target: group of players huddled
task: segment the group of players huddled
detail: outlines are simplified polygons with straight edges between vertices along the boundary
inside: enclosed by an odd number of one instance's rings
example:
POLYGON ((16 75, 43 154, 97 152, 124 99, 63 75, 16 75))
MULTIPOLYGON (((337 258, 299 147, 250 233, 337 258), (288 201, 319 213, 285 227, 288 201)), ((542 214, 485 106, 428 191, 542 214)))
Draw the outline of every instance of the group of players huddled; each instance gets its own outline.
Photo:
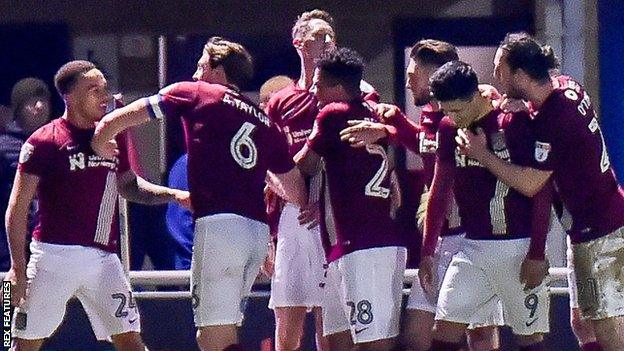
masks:
POLYGON ((117 196, 149 205, 175 201, 194 211, 195 231, 191 282, 192 304, 198 344, 203 351, 242 350, 236 331, 243 319, 242 303, 260 269, 272 277, 270 303, 276 317, 276 351, 300 350, 306 312, 315 311, 318 350, 461 350, 465 336, 470 350, 499 350, 498 326, 510 326, 522 351, 544 350, 543 335, 549 331, 548 264, 544 252, 553 204, 560 204, 560 219, 571 238, 571 264, 577 277, 570 276, 572 318, 582 350, 624 350, 624 333, 618 321, 624 313, 624 193, 616 180, 589 96, 578 82, 557 73, 554 52, 523 32, 506 35, 493 58, 495 76, 504 94, 482 85, 471 65, 461 61, 453 44, 431 39, 420 40, 411 48, 406 84, 423 113, 418 124, 406 118, 396 106, 381 103, 373 88, 362 80, 364 61, 354 50, 336 46, 333 18, 321 9, 302 13, 292 29, 292 43, 301 58, 301 76, 274 94, 262 109, 238 90, 252 77, 252 58, 243 45, 214 36, 205 45, 192 82, 175 83, 150 96, 105 114, 110 100, 104 75, 88 61, 71 61, 60 68, 54 82, 67 107, 63 115, 37 130, 23 146, 6 219, 13 265, 7 277, 13 284, 12 295, 16 307, 12 326, 14 350, 37 350, 61 323, 68 299, 76 296, 83 304, 98 339, 110 339, 118 350, 143 350, 139 315, 117 254, 119 236, 117 196), (181 118, 185 129, 190 193, 151 184, 131 171, 124 131, 131 126, 163 118, 181 118), (423 229, 422 246, 416 231, 407 241, 401 236, 395 216, 401 204, 393 151, 398 145, 422 155, 427 189, 418 216, 423 229), (406 260, 411 246, 420 247, 420 265, 405 311, 401 311, 406 260), (39 202, 39 222, 33 234, 28 264, 25 258, 27 209, 35 194, 39 202))

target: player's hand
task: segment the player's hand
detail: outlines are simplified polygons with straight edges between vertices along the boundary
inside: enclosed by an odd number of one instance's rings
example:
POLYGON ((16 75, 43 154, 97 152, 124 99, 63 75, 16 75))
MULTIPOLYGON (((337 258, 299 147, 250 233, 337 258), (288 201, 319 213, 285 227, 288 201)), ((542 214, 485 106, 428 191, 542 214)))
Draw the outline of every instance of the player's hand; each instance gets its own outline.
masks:
POLYGON ((506 96, 508 95, 503 95, 500 101, 499 108, 506 112, 514 113, 519 112, 529 112, 529 109, 525 101, 518 99, 512 99, 506 96))
POLYGON ((105 159, 111 159, 119 154, 119 151, 117 143, 114 139, 106 141, 104 140, 100 140, 95 137, 91 142, 91 146, 94 152, 99 156, 105 159))
POLYGON ((401 114, 399 107, 389 104, 379 103, 381 104, 377 104, 374 108, 374 112, 379 116, 382 121, 382 122, 387 123, 397 116, 401 114))
POLYGON ((482 97, 484 97, 492 101, 492 106, 497 107, 500 103, 501 95, 497 89, 493 86, 488 84, 479 84, 478 87, 480 93, 482 97))
POLYGON ((313 202, 315 203, 308 204, 300 209, 300 212, 298 218, 300 226, 304 226, 308 229, 311 229, 319 225, 320 217, 320 207, 318 202, 313 202))
POLYGON ((268 252, 266 257, 260 268, 261 273, 265 275, 266 277, 271 278, 274 273, 275 263, 276 248, 274 242, 272 241, 268 243, 268 252))
POLYGON ((421 259, 418 274, 421 286, 426 294, 433 297, 436 293, 437 279, 437 265, 433 256, 422 256, 421 259))
POLYGON ((478 128, 476 133, 466 129, 458 129, 455 139, 458 145, 458 149, 460 153, 469 157, 477 160, 481 160, 489 151, 487 147, 487 140, 485 134, 481 128, 478 128))
POLYGON ((11 306, 19 306, 23 301, 26 295, 26 278, 25 273, 17 273, 15 269, 12 267, 7 273, 4 280, 11 282, 11 306))
POLYGON ((180 205, 181 206, 192 212, 193 212, 193 210, 190 197, 190 192, 188 191, 174 189, 174 201, 180 205))
POLYGON ((384 124, 360 120, 350 120, 348 123, 349 127, 343 129, 340 133, 341 140, 349 143, 353 147, 361 147, 375 143, 386 136, 386 130, 384 124))
POLYGON ((525 285, 524 290, 530 290, 542 284, 543 280, 548 276, 549 264, 548 260, 537 260, 525 258, 521 266, 520 278, 520 282, 525 285))

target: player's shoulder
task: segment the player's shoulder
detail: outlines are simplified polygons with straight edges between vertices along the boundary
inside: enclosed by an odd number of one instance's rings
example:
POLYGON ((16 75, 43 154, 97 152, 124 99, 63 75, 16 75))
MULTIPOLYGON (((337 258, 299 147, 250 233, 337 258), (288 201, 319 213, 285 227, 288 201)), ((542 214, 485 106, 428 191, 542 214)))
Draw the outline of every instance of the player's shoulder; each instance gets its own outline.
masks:
POLYGON ((64 142, 65 132, 66 128, 62 127, 64 122, 61 118, 56 118, 47 123, 40 127, 31 134, 25 142, 34 145, 51 145, 60 143, 64 142))
POLYGON ((337 102, 332 102, 328 104, 327 104, 320 109, 319 115, 342 115, 347 113, 351 111, 352 110, 352 106, 347 102, 341 101, 335 101, 337 102))

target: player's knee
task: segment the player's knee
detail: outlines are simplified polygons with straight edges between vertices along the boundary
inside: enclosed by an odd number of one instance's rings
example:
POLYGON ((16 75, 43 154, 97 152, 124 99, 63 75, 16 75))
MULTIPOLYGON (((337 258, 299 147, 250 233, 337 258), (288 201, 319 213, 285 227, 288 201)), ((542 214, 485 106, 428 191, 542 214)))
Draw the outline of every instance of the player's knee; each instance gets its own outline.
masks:
POLYGON ((278 336, 276 343, 276 351, 294 351, 299 349, 300 343, 300 335, 297 333, 283 333, 278 336))
POLYGON ((491 326, 489 327, 485 327, 473 329, 467 332, 468 340, 469 345, 471 350, 479 351, 484 350, 488 351, 491 350, 498 349, 500 345, 499 340, 497 327, 491 326))
POLYGON ((13 344, 11 348, 11 351, 38 351, 41 347, 43 343, 42 339, 37 340, 15 339, 14 338, 13 344))
POLYGON ((462 340, 464 333, 466 329, 466 325, 442 320, 437 320, 434 325, 433 332, 433 336, 436 340, 454 343, 458 343, 462 340))
POLYGON ((119 351, 145 351, 145 346, 139 333, 137 332, 127 332, 122 334, 113 335, 111 338, 115 347, 119 351))
POLYGON ((582 319, 579 313, 572 313, 570 322, 574 333, 576 336, 580 344, 589 343, 587 342, 595 341, 596 338, 592 321, 588 319, 582 319))

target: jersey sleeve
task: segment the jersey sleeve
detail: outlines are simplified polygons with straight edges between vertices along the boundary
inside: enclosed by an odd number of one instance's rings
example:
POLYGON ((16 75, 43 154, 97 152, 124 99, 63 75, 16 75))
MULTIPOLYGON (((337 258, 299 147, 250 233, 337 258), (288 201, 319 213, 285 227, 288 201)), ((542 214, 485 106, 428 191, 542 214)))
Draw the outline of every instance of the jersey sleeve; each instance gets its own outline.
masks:
POLYGON ((450 118, 446 117, 440 122, 438 133, 437 135, 438 143, 438 148, 436 151, 436 160, 438 159, 442 162, 447 162, 445 163, 454 162, 455 154, 455 150, 457 146, 455 139, 457 133, 457 129, 454 125, 450 118))
POLYGON ((414 153, 420 153, 420 138, 419 138, 421 127, 416 123, 408 119, 403 113, 399 113, 399 115, 392 119, 388 124, 394 128, 394 130, 389 128, 386 129, 391 142, 401 144, 414 153))
POLYGON ((182 82, 173 84, 161 89, 159 93, 145 99, 147 107, 151 117, 156 119, 171 118, 176 118, 190 109, 194 107, 197 98, 199 86, 198 82, 182 82))
POLYGON ((556 104, 552 103, 540 111, 534 122, 534 136, 535 138, 533 164, 531 166, 537 169, 549 171, 553 171, 556 167, 557 163, 561 160, 573 145, 566 145, 566 140, 574 140, 579 143, 583 143, 582 142, 580 133, 587 127, 575 122, 584 122, 576 116, 574 102, 568 99, 559 97, 556 104))
POLYGON ((41 176, 51 167, 49 167, 53 159, 54 146, 48 141, 41 137, 39 131, 28 138, 28 140, 23 145, 20 152, 18 163, 18 170, 27 173, 39 176, 41 176))
POLYGON ((295 166, 294 162, 290 156, 289 151, 288 144, 284 135, 280 133, 276 125, 273 125, 270 130, 271 139, 273 143, 269 161, 269 170, 276 174, 281 174, 286 173, 294 168, 295 166))
POLYGON ((321 156, 325 156, 330 153, 333 148, 340 142, 339 130, 335 122, 337 119, 334 112, 330 109, 324 108, 318 115, 314 124, 313 130, 307 142, 308 147, 319 155, 321 156))

